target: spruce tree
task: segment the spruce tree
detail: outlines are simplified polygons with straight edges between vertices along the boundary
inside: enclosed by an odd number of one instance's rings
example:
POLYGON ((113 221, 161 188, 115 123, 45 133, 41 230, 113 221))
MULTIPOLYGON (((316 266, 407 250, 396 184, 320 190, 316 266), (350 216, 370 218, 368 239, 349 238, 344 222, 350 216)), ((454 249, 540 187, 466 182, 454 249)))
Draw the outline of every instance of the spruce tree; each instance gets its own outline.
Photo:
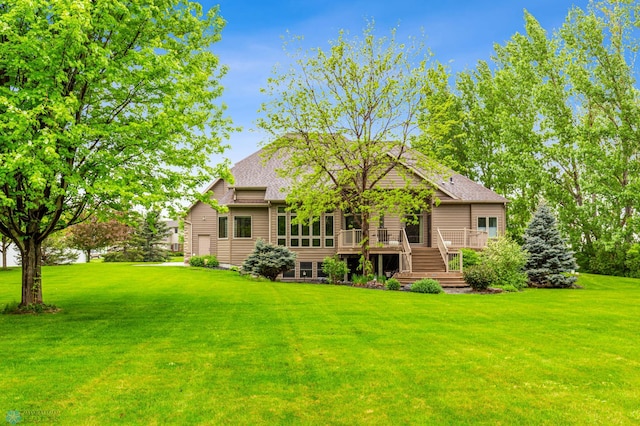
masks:
POLYGON ((258 238, 254 251, 247 257, 242 266, 243 272, 266 277, 271 281, 275 281, 278 275, 294 268, 295 266, 296 254, 285 247, 269 244, 258 238))
POLYGON ((556 224, 556 219, 548 206, 543 204, 538 209, 525 231, 523 248, 529 253, 529 258, 525 266, 526 271, 531 285, 539 287, 548 287, 559 288, 570 287, 576 282, 576 276, 567 274, 577 268, 573 254, 568 248, 565 241, 561 236, 556 224))

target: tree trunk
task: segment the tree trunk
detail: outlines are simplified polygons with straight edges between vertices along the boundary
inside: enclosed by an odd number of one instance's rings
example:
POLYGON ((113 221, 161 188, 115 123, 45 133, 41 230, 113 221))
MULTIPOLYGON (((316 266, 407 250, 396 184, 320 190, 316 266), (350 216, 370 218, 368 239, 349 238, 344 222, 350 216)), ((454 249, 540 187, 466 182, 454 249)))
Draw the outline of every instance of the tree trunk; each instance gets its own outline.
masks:
POLYGON ((25 240, 24 248, 21 252, 22 256, 22 297, 21 306, 27 306, 33 304, 42 304, 42 279, 41 270, 42 258, 41 243, 32 238, 25 240))
POLYGON ((3 236, 2 239, 2 269, 7 269, 7 252, 8 246, 6 243, 5 238, 7 238, 3 236))
POLYGON ((362 275, 365 276, 372 274, 372 266, 370 260, 370 240, 369 236, 370 222, 370 217, 368 212, 366 212, 361 214, 361 229, 362 233, 361 250, 361 257, 360 264, 362 271, 362 275))
POLYGON ((86 263, 90 263, 91 257, 91 249, 87 250, 86 251, 86 263))

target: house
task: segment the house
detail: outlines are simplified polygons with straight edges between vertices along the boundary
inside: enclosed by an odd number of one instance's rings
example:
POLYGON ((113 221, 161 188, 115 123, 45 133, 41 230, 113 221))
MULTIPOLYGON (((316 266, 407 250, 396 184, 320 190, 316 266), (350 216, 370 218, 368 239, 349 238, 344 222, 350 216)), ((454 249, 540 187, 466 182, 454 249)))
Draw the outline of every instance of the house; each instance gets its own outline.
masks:
MULTIPOLYGON (((284 274, 283 280, 302 280, 323 278, 322 262, 325 257, 337 254, 349 263, 352 272, 359 260, 359 244, 362 239, 362 230, 354 228, 353 218, 339 211, 327 213, 311 225, 291 224, 296 212, 287 212, 285 198, 289 180, 277 174, 276 170, 283 167, 283 160, 277 156, 267 159, 258 151, 237 163, 231 170, 235 182, 231 184, 221 179, 214 180, 205 191, 220 204, 228 207, 228 212, 219 213, 201 201, 190 208, 185 219, 184 242, 185 262, 193 255, 215 254, 221 263, 240 266, 252 250, 258 238, 273 244, 286 246, 297 253, 296 268, 284 274)), ((435 194, 440 203, 429 211, 420 212, 417 224, 407 224, 398 216, 381 216, 378 223, 372 223, 370 233, 371 259, 377 275, 396 276, 400 279, 409 282, 421 277, 433 277, 439 279, 443 285, 461 283, 462 261, 460 247, 479 249, 485 246, 488 239, 504 232, 507 199, 459 174, 453 173, 445 179, 440 177, 428 178, 428 173, 411 164, 404 163, 414 179, 429 179, 437 188, 435 194)), ((388 177, 393 182, 393 170, 388 177)))
POLYGON ((180 238, 179 223, 177 220, 164 220, 165 223, 168 229, 168 234, 164 240, 164 244, 167 249, 172 252, 179 252, 183 251, 183 246, 180 242, 180 238))

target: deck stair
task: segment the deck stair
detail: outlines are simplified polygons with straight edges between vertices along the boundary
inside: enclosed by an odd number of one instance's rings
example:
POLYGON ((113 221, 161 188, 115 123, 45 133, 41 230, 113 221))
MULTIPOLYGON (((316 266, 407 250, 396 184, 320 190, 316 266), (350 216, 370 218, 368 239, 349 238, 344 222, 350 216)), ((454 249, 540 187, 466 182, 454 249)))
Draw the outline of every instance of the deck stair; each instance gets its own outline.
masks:
POLYGON ((443 288, 457 288, 468 287, 463 278, 462 273, 458 272, 446 272, 446 268, 438 249, 432 248, 414 247, 412 250, 412 272, 397 273, 394 277, 403 285, 407 285, 424 278, 431 278, 439 281, 443 288))

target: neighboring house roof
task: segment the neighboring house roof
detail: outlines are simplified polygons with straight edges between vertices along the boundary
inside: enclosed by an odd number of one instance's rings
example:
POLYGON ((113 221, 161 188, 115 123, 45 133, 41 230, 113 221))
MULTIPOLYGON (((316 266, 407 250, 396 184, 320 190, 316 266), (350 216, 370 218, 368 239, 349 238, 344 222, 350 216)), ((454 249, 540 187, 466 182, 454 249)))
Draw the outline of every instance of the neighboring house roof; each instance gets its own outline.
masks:
MULTIPOLYGON (((286 197, 286 190, 291 182, 288 178, 279 176, 277 170, 284 168, 284 158, 275 155, 270 158, 264 158, 263 150, 259 150, 239 162, 231 169, 231 173, 234 177, 235 181, 228 192, 218 202, 223 205, 231 205, 235 203, 233 188, 249 189, 253 188, 265 190, 264 201, 284 201, 286 197)), ((420 169, 409 156, 402 163, 423 179, 427 179, 437 186, 441 191, 450 196, 452 200, 460 202, 479 202, 506 203, 508 200, 485 187, 460 174, 451 171, 450 176, 434 175, 428 171, 420 169)), ((205 192, 211 190, 220 179, 215 179, 205 192)))

